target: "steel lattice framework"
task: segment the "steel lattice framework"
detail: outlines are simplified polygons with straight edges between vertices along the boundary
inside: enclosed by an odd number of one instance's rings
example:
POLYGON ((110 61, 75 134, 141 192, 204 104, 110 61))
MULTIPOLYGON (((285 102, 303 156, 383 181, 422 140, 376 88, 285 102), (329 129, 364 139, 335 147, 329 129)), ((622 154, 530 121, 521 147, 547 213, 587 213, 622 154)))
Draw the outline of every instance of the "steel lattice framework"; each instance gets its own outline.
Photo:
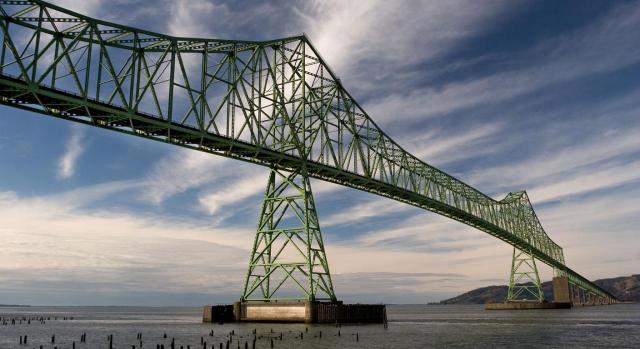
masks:
POLYGON ((263 165, 286 171, 296 171, 303 167, 308 176, 377 194, 452 218, 488 233, 535 257, 569 278, 570 282, 597 296, 613 299, 610 294, 566 266, 561 247, 549 238, 539 221, 525 192, 512 192, 499 202, 455 178, 425 163, 407 152, 380 129, 346 90, 304 35, 262 42, 174 37, 94 19, 42 1, 4 1, 0 2, 2 40, 0 63, 0 102, 5 105, 263 165))
POLYGON ((542 289, 538 271, 533 254, 529 251, 521 251, 514 247, 513 251, 511 273, 506 301, 508 302, 515 301, 520 301, 524 300, 542 302, 544 301, 544 294, 542 289))
POLYGON ((333 287, 318 218, 316 212, 309 178, 305 173, 305 168, 301 167, 288 174, 276 169, 271 169, 256 233, 241 301, 292 300, 337 301, 333 287), (281 289, 286 290, 288 285, 302 291, 302 297, 283 297, 281 289))

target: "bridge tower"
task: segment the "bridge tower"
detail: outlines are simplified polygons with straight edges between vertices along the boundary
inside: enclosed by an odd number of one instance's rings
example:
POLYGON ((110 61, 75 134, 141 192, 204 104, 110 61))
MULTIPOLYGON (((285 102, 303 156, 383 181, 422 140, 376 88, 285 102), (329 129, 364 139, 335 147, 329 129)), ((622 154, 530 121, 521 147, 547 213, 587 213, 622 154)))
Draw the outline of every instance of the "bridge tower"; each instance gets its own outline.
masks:
POLYGON ((544 302, 544 297, 538 271, 533 255, 530 251, 520 250, 514 246, 513 252, 511 272, 508 291, 506 299, 507 302, 522 301, 531 301, 544 302))
POLYGON ((269 176, 250 259, 241 301, 297 301, 326 301, 337 302, 334 291, 309 178, 303 169, 288 173, 272 168, 269 176))

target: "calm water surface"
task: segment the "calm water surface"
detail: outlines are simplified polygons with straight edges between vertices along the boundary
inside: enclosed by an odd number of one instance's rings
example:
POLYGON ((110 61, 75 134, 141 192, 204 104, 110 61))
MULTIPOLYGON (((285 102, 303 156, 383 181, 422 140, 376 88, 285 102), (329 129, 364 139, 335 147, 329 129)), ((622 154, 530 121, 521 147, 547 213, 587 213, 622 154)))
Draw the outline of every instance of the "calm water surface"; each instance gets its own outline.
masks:
POLYGON ((201 336, 206 341, 208 349, 213 345, 218 349, 222 342, 225 349, 230 332, 234 332, 229 348, 252 348, 254 328, 257 334, 256 348, 269 348, 274 337, 274 348, 415 348, 444 347, 495 348, 534 347, 578 348, 595 347, 640 348, 640 304, 623 304, 608 306, 576 308, 569 310, 511 311, 485 311, 482 306, 434 305, 388 305, 389 326, 386 330, 380 325, 342 325, 339 329, 334 325, 275 324, 202 324, 200 308, 152 307, 0 307, 0 317, 44 316, 52 318, 44 324, 34 320, 30 324, 0 325, 0 348, 59 348, 72 348, 72 342, 76 342, 76 348, 108 348, 107 335, 114 334, 113 348, 140 348, 136 333, 142 333, 142 348, 155 348, 159 343, 170 349, 171 337, 175 338, 176 347, 202 349, 201 336), (28 344, 19 346, 19 337, 28 335, 28 344), (87 332, 87 343, 79 343, 80 335, 87 332), (57 343, 51 345, 51 337, 55 334, 57 343), (60 320, 64 317, 73 317, 73 320, 60 320), (168 339, 162 338, 166 332, 168 339))

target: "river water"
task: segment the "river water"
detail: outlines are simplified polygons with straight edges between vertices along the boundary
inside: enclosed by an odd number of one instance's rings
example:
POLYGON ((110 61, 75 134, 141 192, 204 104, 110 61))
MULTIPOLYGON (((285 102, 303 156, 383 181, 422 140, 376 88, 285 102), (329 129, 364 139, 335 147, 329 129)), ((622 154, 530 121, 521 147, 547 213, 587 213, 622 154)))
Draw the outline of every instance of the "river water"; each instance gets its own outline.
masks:
POLYGON ((0 348, 71 348, 74 341, 76 348, 109 348, 108 336, 113 334, 113 348, 141 348, 137 334, 142 333, 142 348, 157 348, 160 344, 169 349, 172 337, 177 348, 203 349, 202 341, 206 341, 207 348, 226 348, 229 340, 229 348, 252 348, 254 339, 256 348, 270 348, 273 340, 273 348, 416 348, 443 347, 494 348, 533 347, 580 348, 595 347, 640 348, 640 304, 621 304, 608 306, 574 308, 569 310, 486 311, 480 305, 389 305, 387 309, 389 323, 386 329, 381 325, 341 325, 269 324, 202 324, 200 308, 148 307, 0 307, 0 316, 9 322, 0 326, 0 348), (51 318, 43 322, 35 320, 12 323, 10 318, 39 317, 51 318), (27 335, 27 345, 19 345, 20 336, 27 335), (80 343, 80 337, 86 332, 86 343, 80 343), (55 334, 55 344, 50 342, 55 334))

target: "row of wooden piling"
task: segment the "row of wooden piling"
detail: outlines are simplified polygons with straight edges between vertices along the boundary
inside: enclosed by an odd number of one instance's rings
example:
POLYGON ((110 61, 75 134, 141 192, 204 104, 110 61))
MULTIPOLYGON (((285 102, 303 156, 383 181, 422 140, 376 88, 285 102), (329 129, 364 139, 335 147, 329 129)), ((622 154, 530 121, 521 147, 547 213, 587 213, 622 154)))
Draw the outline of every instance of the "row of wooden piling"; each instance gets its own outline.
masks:
MULTIPOLYGON (((53 319, 51 317, 38 316, 24 317, 26 316, 18 317, 4 317, 0 316, 0 322, 3 326, 14 325, 24 325, 22 324, 31 325, 31 321, 37 322, 44 325, 47 321, 51 321, 53 319)), ((60 317, 60 319, 57 317, 53 317, 54 321, 61 320, 73 320, 73 317, 60 317)))
MULTIPOLYGON (((259 340, 267 339, 270 348, 275 348, 275 342, 284 340, 284 332, 276 332, 272 329, 266 335, 259 335, 257 329, 253 329, 252 334, 253 338, 248 338, 248 340, 244 340, 244 349, 255 349, 259 340)), ((234 343, 235 329, 226 334, 227 338, 226 341, 212 344, 205 339, 205 335, 200 337, 200 348, 193 346, 193 349, 231 349, 231 345, 234 343)), ((175 337, 171 337, 170 341, 165 348, 165 343, 156 343, 156 349, 192 349, 192 345, 176 345, 175 337)), ((131 349, 143 348, 142 333, 140 332, 136 334, 137 345, 131 345, 131 349)), ((114 349, 114 335, 110 333, 107 337, 108 349, 114 349)), ((294 339, 304 340, 305 332, 308 336, 309 329, 308 328, 295 335, 294 339)), ((19 345, 28 345, 28 335, 19 336, 19 345)), ((79 343, 86 343, 87 336, 86 331, 80 335, 79 343)), ((57 349, 56 342, 56 336, 54 333, 50 339, 53 349, 57 349)), ((242 349, 241 343, 243 336, 238 336, 235 341, 238 349, 242 349)), ((323 338, 323 333, 320 331, 312 337, 316 338, 323 338)), ((342 336, 340 328, 334 336, 340 337, 342 336)), ((169 338, 165 332, 161 338, 169 341, 169 338)), ((356 331, 355 336, 356 342, 359 342, 359 333, 356 331)), ((76 349, 76 342, 73 340, 71 349, 76 349)), ((214 337, 214 332, 212 329, 207 336, 214 337)), ((40 345, 38 349, 44 349, 44 345, 40 345)))

